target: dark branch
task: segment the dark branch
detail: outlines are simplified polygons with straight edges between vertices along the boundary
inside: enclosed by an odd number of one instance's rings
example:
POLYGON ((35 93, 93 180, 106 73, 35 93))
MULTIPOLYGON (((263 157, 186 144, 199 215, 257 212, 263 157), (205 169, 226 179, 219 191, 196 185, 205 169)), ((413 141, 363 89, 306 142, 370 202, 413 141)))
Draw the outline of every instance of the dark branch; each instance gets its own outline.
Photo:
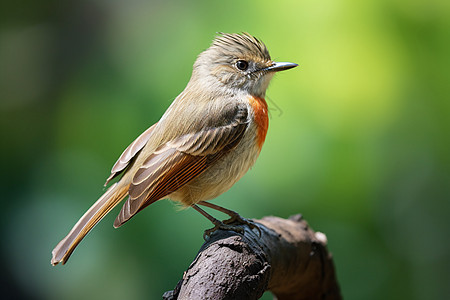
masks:
POLYGON ((247 226, 242 225, 245 230, 244 234, 229 231, 219 230, 212 235, 210 239, 203 244, 198 254, 173 291, 165 292, 163 299, 259 299, 266 290, 270 290, 278 300, 289 299, 341 299, 340 291, 335 274, 332 258, 326 247, 326 236, 319 232, 314 232, 299 214, 286 219, 275 217, 266 217, 260 220, 255 220, 261 231, 261 237, 255 228, 252 232, 247 226))

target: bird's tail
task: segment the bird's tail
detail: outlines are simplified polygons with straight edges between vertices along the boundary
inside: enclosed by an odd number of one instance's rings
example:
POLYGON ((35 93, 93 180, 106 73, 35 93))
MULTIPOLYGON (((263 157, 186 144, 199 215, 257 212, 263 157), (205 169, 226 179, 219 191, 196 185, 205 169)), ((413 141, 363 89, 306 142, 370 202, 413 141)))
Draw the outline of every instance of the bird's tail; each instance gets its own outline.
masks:
POLYGON ((120 202, 128 193, 129 185, 123 186, 118 182, 111 186, 89 209, 74 226, 67 236, 58 243, 52 252, 51 264, 56 265, 59 263, 65 264, 76 247, 95 225, 120 202))

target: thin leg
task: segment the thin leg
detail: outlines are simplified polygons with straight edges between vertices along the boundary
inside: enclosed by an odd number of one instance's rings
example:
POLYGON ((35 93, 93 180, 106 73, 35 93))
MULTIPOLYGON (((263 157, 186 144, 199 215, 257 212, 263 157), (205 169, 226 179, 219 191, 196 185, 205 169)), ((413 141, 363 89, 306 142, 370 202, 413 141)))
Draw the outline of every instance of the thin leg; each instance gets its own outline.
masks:
POLYGON ((230 216, 230 219, 223 221, 224 224, 231 224, 235 222, 240 223, 238 224, 243 224, 247 225, 252 229, 256 228, 258 230, 260 237, 261 235, 261 231, 259 227, 254 224, 255 223, 242 217, 236 212, 217 205, 215 204, 204 201, 201 201, 196 204, 202 205, 216 210, 217 210, 226 214, 230 216))
POLYGON ((230 216, 233 220, 238 220, 243 218, 236 212, 225 208, 212 203, 210 203, 205 201, 201 201, 197 203, 200 205, 201 205, 217 210, 226 214, 230 216))
POLYGON ((222 222, 212 216, 202 209, 196 205, 192 205, 192 207, 204 216, 209 220, 215 225, 222 223, 222 222))
POLYGON ((215 225, 213 228, 206 230, 205 231, 203 236, 204 238, 208 237, 214 232, 219 229, 227 230, 231 230, 239 233, 243 233, 244 230, 241 227, 225 224, 212 216, 202 209, 196 205, 192 205, 193 208, 199 212, 209 220, 215 225))

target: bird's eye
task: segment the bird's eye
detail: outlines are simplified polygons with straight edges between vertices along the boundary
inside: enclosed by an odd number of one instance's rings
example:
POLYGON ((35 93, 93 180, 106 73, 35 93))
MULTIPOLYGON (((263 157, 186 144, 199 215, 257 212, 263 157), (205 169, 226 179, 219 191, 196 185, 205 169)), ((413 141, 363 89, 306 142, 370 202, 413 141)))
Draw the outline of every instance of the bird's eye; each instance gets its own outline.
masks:
POLYGON ((236 62, 236 66, 239 70, 243 71, 247 70, 248 66, 248 62, 244 60, 239 60, 236 62))

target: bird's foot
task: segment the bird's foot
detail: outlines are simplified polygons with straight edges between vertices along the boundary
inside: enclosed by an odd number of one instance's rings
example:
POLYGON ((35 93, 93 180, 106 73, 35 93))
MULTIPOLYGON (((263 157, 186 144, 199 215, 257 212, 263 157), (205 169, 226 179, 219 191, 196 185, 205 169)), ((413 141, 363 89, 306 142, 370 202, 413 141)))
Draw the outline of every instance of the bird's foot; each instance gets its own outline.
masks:
POLYGON ((224 224, 229 224, 236 223, 244 225, 247 225, 251 230, 256 229, 261 237, 261 233, 262 235, 260 228, 256 225, 254 221, 242 217, 237 213, 235 214, 234 214, 228 219, 223 221, 224 224))
POLYGON ((238 233, 244 233, 244 229, 242 227, 238 226, 231 225, 229 224, 225 224, 224 222, 218 221, 214 223, 216 225, 212 228, 204 231, 203 237, 205 240, 211 236, 211 234, 220 229, 223 230, 230 231, 234 231, 238 233))

